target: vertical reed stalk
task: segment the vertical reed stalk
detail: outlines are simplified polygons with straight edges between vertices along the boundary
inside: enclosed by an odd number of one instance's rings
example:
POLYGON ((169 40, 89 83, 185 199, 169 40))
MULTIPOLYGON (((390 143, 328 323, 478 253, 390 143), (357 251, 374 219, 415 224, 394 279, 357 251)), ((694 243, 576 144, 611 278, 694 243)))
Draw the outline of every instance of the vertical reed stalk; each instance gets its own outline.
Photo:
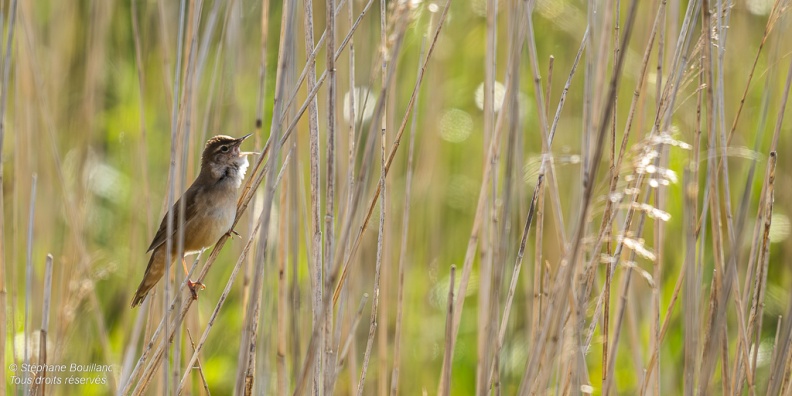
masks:
MULTIPOLYGON (((7 31, 6 35, 7 41, 4 51, 0 46, 0 52, 3 56, 2 71, 2 85, 0 89, 0 334, 4 335, 0 339, 0 367, 6 367, 6 336, 8 327, 6 310, 8 306, 6 284, 7 272, 6 268, 5 219, 5 209, 3 189, 4 183, 3 154, 6 126, 6 111, 8 100, 8 90, 11 65, 11 50, 14 40, 17 6, 17 0, 12 0, 9 7, 7 31)), ((5 374, 0 379, 0 389, 7 389, 5 374)), ((4 22, 0 16, 0 24, 4 22)))
POLYGON ((47 363, 47 336, 49 328, 49 319, 51 300, 52 274, 53 266, 53 257, 49 253, 46 258, 43 296, 42 317, 42 323, 40 331, 39 352, 37 364, 43 366, 43 370, 35 376, 42 379, 36 382, 31 393, 35 395, 46 395, 46 380, 48 368, 47 363))
POLYGON ((444 361, 438 393, 441 396, 446 396, 450 395, 451 375, 452 367, 451 360, 453 356, 453 327, 455 303, 455 280, 456 266, 452 264, 450 272, 449 289, 447 303, 447 310, 445 330, 444 361))
MULTIPOLYGON (((323 260, 323 273, 329 273, 329 265, 333 262, 334 242, 334 221, 336 166, 335 152, 336 136, 336 90, 337 86, 335 64, 335 34, 336 30, 335 11, 335 0, 326 0, 326 66, 328 74, 327 110, 326 179, 325 204, 323 260)), ((322 366, 324 370, 324 394, 331 395, 335 374, 334 366, 335 360, 333 329, 333 315, 331 306, 324 314, 325 320, 323 325, 325 329, 324 342, 324 362, 322 366)))
MULTIPOLYGON (((24 347, 23 351, 24 363, 28 365, 31 363, 32 352, 32 320, 30 311, 32 303, 33 262, 33 253, 32 249, 33 245, 36 194, 37 186, 37 176, 34 172, 32 176, 29 209, 28 225, 26 247, 25 295, 24 312, 24 347)), ((24 390, 26 394, 30 392, 32 381, 31 371, 23 370, 24 390)))
MULTIPOLYGON (((318 123, 318 107, 316 99, 312 99, 309 106, 310 176, 311 199, 310 222, 313 233, 311 243, 311 270, 313 326, 317 328, 323 327, 324 323, 320 321, 322 301, 323 270, 322 259, 322 235, 320 219, 320 188, 319 183, 320 171, 319 167, 320 157, 318 123)), ((313 3, 309 0, 303 1, 304 11, 305 46, 307 55, 310 56, 314 50, 313 3)), ((312 386, 312 394, 318 396, 322 395, 324 373, 321 348, 316 352, 312 386)), ((307 88, 312 91, 316 85, 315 60, 311 59, 308 63, 309 70, 307 88)), ((324 344, 321 338, 319 344, 324 344)))

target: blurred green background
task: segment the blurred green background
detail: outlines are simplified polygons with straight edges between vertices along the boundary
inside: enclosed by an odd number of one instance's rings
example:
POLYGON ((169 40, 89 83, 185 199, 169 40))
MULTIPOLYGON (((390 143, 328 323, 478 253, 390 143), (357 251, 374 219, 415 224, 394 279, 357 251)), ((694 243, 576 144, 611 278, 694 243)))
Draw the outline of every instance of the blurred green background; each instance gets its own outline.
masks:
MULTIPOLYGON (((128 304, 149 258, 144 253, 161 219, 167 192, 179 10, 178 1, 39 1, 19 2, 12 52, 3 151, 3 254, 7 315, 5 366, 22 358, 26 302, 32 327, 40 328, 45 255, 54 257, 48 360, 65 364, 111 364, 113 369, 110 385, 47 387, 50 394, 109 394, 117 386, 137 313, 128 304), (31 241, 27 236, 33 175, 38 176, 31 241), (25 264, 29 258, 34 272, 30 300, 25 297, 25 264), (133 15, 139 28, 137 61, 133 15)), ((449 266, 456 264, 460 274, 478 197, 488 139, 481 102, 487 43, 486 0, 454 1, 425 74, 418 107, 413 181, 405 279, 400 394, 435 393, 443 357, 449 266)), ((186 165, 187 185, 197 173, 203 142, 214 134, 242 135, 256 131, 262 41, 262 1, 205 1, 195 44, 200 66, 195 77, 186 165)), ((744 272, 767 158, 792 51, 787 11, 783 13, 764 48, 727 158, 732 186, 732 209, 738 207, 750 166, 757 165, 737 267, 744 272), (767 123, 761 124, 763 92, 769 92, 767 123)), ((289 334, 288 377, 293 387, 311 333, 308 197, 308 116, 303 116, 293 135, 298 148, 292 159, 299 169, 299 209, 281 207, 276 194, 269 259, 266 264, 259 364, 266 393, 275 393, 275 310, 279 245, 288 239, 280 227, 289 220, 297 219, 300 251, 294 276, 298 289, 288 308, 298 332, 289 334)), ((503 205, 502 187, 510 181, 514 194, 505 235, 506 253, 496 264, 505 266, 501 305, 505 296, 542 153, 532 75, 526 52, 522 52, 519 73, 519 141, 511 181, 506 180, 506 149, 500 158, 496 205, 503 205)), ((390 386, 409 125, 388 180, 388 188, 379 326, 364 394, 386 394, 390 386)), ((662 321, 671 320, 659 357, 662 389, 673 394, 682 390, 684 328, 680 304, 665 316, 685 256, 682 182, 668 186, 664 246, 655 246, 651 219, 643 236, 648 248, 663 251, 661 278, 652 280, 660 290, 662 321)), ((789 299, 789 202, 789 124, 787 116, 780 138, 770 262, 757 383, 765 384, 776 324, 789 299)), ((553 55, 554 69, 548 105, 553 115, 586 26, 587 6, 604 2, 537 0, 533 18, 543 84, 547 82, 547 61, 553 55)), ((559 123, 553 151, 567 238, 572 238, 581 200, 581 134, 587 49, 572 83, 559 123)), ((730 127, 760 44, 772 3, 768 0, 732 2, 724 62, 725 120, 730 127)), ((213 394, 232 393, 244 307, 243 284, 253 276, 250 264, 234 286, 200 357, 206 379, 213 394)), ((625 326, 617 356, 615 390, 635 395, 651 352, 651 283, 634 276, 625 326)), ((336 394, 351 394, 357 381, 368 332, 379 214, 377 208, 355 258, 343 318, 343 340, 363 292, 370 296, 345 367, 337 379, 336 394)), ((516 394, 529 353, 535 234, 531 232, 501 359, 501 394, 516 394)), ((444 2, 410 0, 411 14, 388 107, 388 143, 392 142, 414 87, 423 34, 438 21, 444 2)), ((246 239, 263 200, 261 195, 236 228, 244 237, 227 243, 185 323, 195 339, 201 334, 246 239)), ((454 358, 451 394, 475 394, 477 352, 478 258, 473 268, 454 358)), ((636 25, 627 51, 617 109, 617 139, 621 137, 658 1, 639 1, 636 25)), ((378 53, 380 46, 379 1, 375 3, 354 36, 356 86, 372 91, 368 106, 372 106, 381 85, 378 53)), ((262 132, 246 142, 244 148, 260 150, 268 136, 274 91, 282 3, 273 0, 269 14, 262 132)), ((338 60, 338 217, 345 209, 349 121, 344 116, 350 84, 347 49, 338 60)), ((689 73, 677 96, 671 133, 675 139, 693 145, 696 117, 697 72, 689 73)), ((655 48, 633 127, 630 148, 648 134, 654 121, 658 74, 655 48)), ((503 84, 513 34, 510 18, 514 1, 500 0, 497 17, 495 80, 503 84)), ((669 0, 663 42, 667 69, 687 2, 669 0)), ((553 274, 563 254, 548 204, 545 216, 543 259, 553 274)), ((587 362, 596 394, 600 394, 602 334, 597 331, 587 362)), ((324 183, 327 86, 319 91, 322 187, 324 183)), ((606 177, 600 177, 595 192, 592 217, 598 229, 607 194, 606 177)), ((296 76, 304 66, 303 4, 297 8, 296 76)), ((689 150, 670 148, 669 166, 680 178, 692 155, 689 150)), ((324 31, 325 2, 314 2, 315 39, 324 31)), ((162 288, 158 285, 157 308, 145 318, 144 335, 159 323, 162 288)), ((708 290, 713 266, 710 252, 705 253, 703 290, 708 290)), ((350 29, 345 9, 338 16, 338 41, 350 29)), ((728 317, 732 355, 737 338, 733 311, 728 317)), ((23 389, 11 383, 12 372, 6 368, 6 392, 18 394, 23 389)), ((654 275, 654 262, 639 257, 635 265, 654 275)), ((325 70, 324 48, 317 57, 317 71, 325 70)), ((158 375, 149 392, 159 394, 162 376, 158 375)), ((355 18, 366 2, 352 0, 355 18)), ((363 194, 362 205, 368 205, 374 183, 363 194)), ((635 151, 629 152, 622 172, 627 173, 635 151)), ((301 104, 307 92, 303 85, 294 103, 301 104)), ((599 270, 595 294, 600 290, 605 270, 599 270)), ((506 89, 495 87, 496 106, 506 89)), ((192 392, 203 392, 196 374, 192 392)), ((132 358, 137 360, 143 340, 139 340, 132 358)), ((379 175, 379 159, 375 159, 374 179, 379 175)), ((702 164, 700 187, 707 172, 702 164)), ((612 311, 620 298, 613 295, 612 311)))

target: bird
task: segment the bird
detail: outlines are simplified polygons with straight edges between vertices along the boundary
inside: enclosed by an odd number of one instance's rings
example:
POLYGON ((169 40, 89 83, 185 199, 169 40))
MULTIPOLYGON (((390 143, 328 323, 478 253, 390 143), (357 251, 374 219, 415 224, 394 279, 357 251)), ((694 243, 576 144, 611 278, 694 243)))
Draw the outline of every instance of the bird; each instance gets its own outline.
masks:
MULTIPOLYGON (((236 214, 237 202, 237 194, 249 164, 247 155, 254 153, 239 151, 243 141, 253 134, 249 134, 239 138, 222 135, 217 135, 208 140, 202 153, 200 172, 191 185, 173 206, 170 210, 173 214, 173 222, 171 237, 171 263, 176 260, 180 227, 184 226, 183 239, 183 255, 193 254, 216 243, 224 235, 236 234, 232 228, 236 214), (184 202, 184 222, 180 218, 180 205, 184 202)), ((167 258, 167 233, 168 213, 166 213, 147 251, 152 253, 147 268, 131 303, 132 308, 142 304, 148 293, 164 275, 167 258)), ((193 298, 197 298, 196 287, 206 288, 201 284, 187 279, 193 298)), ((186 274, 188 273, 186 264, 182 255, 182 265, 186 274)))

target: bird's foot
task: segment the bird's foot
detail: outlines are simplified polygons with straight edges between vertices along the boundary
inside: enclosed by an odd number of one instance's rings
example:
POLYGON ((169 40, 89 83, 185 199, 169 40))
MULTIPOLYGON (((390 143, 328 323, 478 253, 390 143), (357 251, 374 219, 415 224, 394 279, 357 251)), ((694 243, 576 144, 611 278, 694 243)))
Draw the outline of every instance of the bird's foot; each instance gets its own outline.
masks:
POLYGON ((240 239, 242 238, 240 234, 236 231, 233 229, 232 229, 228 231, 227 234, 229 238, 233 239, 234 236, 236 236, 240 238, 240 239))
POLYGON ((193 300, 197 300, 198 296, 197 295, 197 291, 200 287, 200 290, 204 290, 207 288, 202 283, 198 282, 194 282, 188 279, 187 281, 187 285, 190 290, 193 300))

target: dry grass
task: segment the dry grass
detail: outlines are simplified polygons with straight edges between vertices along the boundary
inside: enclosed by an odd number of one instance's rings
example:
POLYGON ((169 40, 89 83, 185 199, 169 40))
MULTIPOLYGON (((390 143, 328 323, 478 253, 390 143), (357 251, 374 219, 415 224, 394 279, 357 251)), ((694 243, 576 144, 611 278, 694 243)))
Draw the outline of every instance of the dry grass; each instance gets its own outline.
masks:
MULTIPOLYGON (((792 83, 789 0, 734 2, 723 0, 463 1, 285 0, 98 2, 78 7, 70 2, 8 0, 0 5, 3 36, 0 111, 0 310, 2 387, 7 393, 71 394, 79 389, 53 382, 62 372, 12 372, 11 364, 110 364, 112 371, 80 373, 106 382, 79 388, 81 394, 416 394, 437 390, 438 394, 788 394, 792 389, 792 295, 784 257, 790 254, 788 203, 773 198, 788 193, 789 117, 784 116, 792 83), (240 193, 235 224, 242 242, 221 238, 210 252, 192 259, 195 280, 209 285, 197 301, 190 298, 178 269, 136 311, 126 308, 132 282, 142 274, 145 246, 163 209, 172 205, 197 172, 202 144, 212 134, 242 135, 252 131, 257 154, 240 193)), ((166 243, 183 251, 183 234, 166 243)))

